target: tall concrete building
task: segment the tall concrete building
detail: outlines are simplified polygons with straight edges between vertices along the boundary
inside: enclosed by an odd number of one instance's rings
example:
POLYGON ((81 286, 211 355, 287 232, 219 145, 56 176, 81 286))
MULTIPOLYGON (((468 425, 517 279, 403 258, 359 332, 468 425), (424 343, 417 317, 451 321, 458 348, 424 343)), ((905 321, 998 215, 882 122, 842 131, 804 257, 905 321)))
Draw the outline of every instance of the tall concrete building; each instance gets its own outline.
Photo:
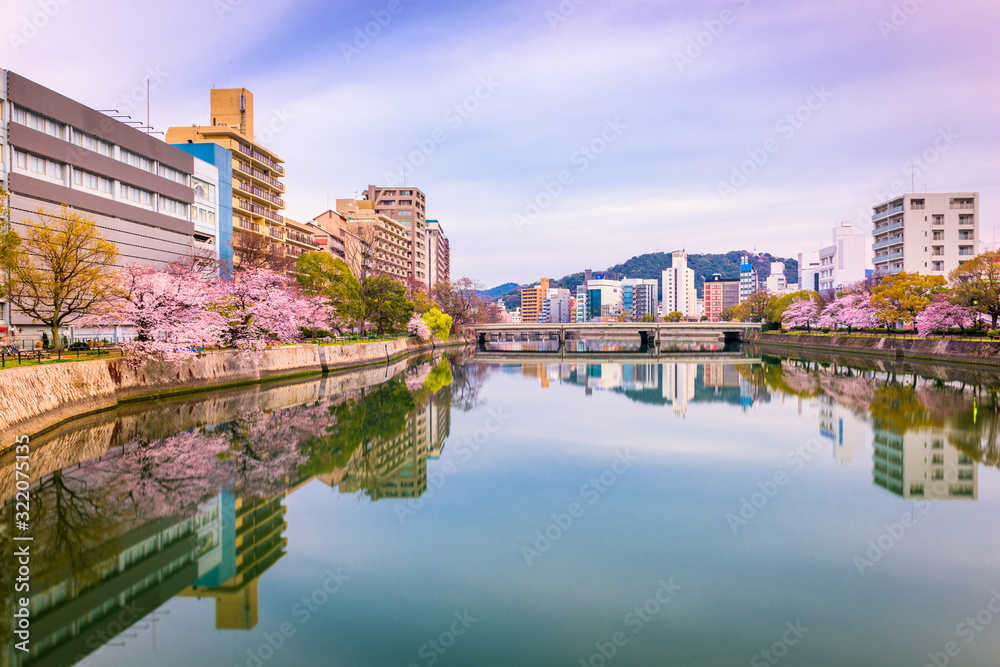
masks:
POLYGON ((798 281, 801 289, 807 290, 820 291, 820 259, 819 254, 822 244, 814 244, 806 246, 799 252, 797 257, 798 263, 798 281))
POLYGON ((785 267, 784 262, 772 262, 770 268, 770 274, 766 280, 766 288, 769 293, 774 294, 782 294, 788 290, 787 280, 784 273, 785 267))
POLYGON ((438 220, 427 220, 426 226, 427 264, 428 277, 427 284, 428 288, 432 288, 440 282, 450 282, 451 277, 450 270, 450 244, 438 220))
POLYGON ((230 89, 212 89, 210 96, 211 125, 205 126, 192 126, 170 127, 166 134, 167 142, 173 144, 216 144, 228 150, 232 156, 232 178, 234 227, 238 231, 264 235, 269 240, 272 251, 281 254, 290 254, 283 214, 285 185, 279 180, 286 175, 282 159, 256 141, 254 133, 254 110, 252 93, 244 88, 230 89))
POLYGON ((979 192, 935 193, 907 194, 873 206, 873 265, 875 273, 888 274, 902 271, 944 276, 975 255, 979 246, 979 192))
POLYGON ((385 187, 370 185, 362 197, 373 204, 375 212, 397 221, 402 225, 409 244, 409 264, 408 277, 422 284, 429 284, 429 274, 426 211, 426 198, 423 192, 415 188, 385 187))
POLYGON ((697 313, 697 296, 694 270, 687 267, 687 253, 683 251, 674 251, 672 255, 672 266, 662 272, 663 309, 664 315, 674 312, 681 312, 684 317, 695 317, 697 313))

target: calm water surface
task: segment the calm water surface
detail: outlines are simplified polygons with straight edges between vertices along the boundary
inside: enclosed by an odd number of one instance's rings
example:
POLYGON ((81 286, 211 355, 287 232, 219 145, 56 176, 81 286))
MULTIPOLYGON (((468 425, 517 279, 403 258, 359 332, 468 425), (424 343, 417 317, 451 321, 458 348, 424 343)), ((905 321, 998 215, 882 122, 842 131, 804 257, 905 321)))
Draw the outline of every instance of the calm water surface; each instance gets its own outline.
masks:
MULTIPOLYGON (((3 632, 5 665, 421 666, 428 665, 1000 665, 1000 471, 996 376, 990 372, 827 357, 779 358, 748 351, 681 351, 666 364, 647 358, 586 360, 489 359, 465 355, 126 408, 66 425, 33 441, 31 654, 14 650, 9 626, 3 632)), ((14 463, 4 460, 5 536, 13 522, 14 463)), ((3 566, 5 616, 14 610, 12 567, 3 566)))

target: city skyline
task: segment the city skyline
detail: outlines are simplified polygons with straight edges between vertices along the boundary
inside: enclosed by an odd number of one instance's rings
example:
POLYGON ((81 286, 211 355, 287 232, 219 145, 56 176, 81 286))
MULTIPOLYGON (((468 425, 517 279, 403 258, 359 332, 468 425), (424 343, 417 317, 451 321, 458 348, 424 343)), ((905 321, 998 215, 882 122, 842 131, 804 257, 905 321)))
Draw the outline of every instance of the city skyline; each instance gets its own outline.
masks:
POLYGON ((653 251, 720 252, 757 247, 785 257, 839 220, 861 221, 872 205, 904 192, 980 191, 983 240, 994 238, 998 187, 988 178, 996 151, 996 90, 984 82, 997 51, 989 37, 1000 16, 993 5, 972 1, 955 5, 846 2, 821 10, 790 0, 765 7, 743 0, 704 6, 676 3, 500 3, 486 9, 452 3, 341 3, 335 8, 304 0, 276 6, 235 0, 140 8, 137 18, 161 26, 156 34, 114 30, 118 3, 65 4, 17 1, 11 10, 4 66, 95 108, 114 108, 145 121, 148 78, 154 129, 209 121, 204 88, 246 86, 258 97, 258 140, 288 160, 288 216, 306 221, 326 209, 327 199, 359 195, 368 184, 389 185, 404 163, 407 183, 432 196, 428 217, 444 220, 456 249, 453 276, 471 275, 489 285, 529 280, 543 268, 559 275, 653 251), (99 27, 117 37, 81 50, 73 36, 99 27), (557 243, 566 253, 553 263, 550 248, 557 243), (907 163, 915 155, 921 163, 913 176, 907 163), (590 141, 601 151, 579 152, 590 141), (527 200, 542 204, 534 217, 527 200))

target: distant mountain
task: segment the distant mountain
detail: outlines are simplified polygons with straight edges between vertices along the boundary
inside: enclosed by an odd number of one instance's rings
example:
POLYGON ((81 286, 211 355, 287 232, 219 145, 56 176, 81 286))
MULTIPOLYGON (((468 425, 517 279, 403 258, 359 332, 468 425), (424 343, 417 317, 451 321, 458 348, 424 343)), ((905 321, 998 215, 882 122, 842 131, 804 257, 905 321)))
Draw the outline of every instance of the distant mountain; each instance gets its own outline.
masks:
MULTIPOLYGON (((747 251, 731 251, 723 254, 688 254, 688 266, 695 271, 695 281, 698 294, 702 297, 704 280, 717 272, 724 278, 738 278, 740 274, 740 260, 742 255, 747 255, 762 282, 770 273, 770 263, 775 262, 784 262, 786 279, 790 284, 798 281, 798 260, 773 256, 769 253, 754 253, 747 251)), ((672 267, 672 257, 670 253, 659 252, 640 255, 602 271, 594 269, 594 273, 614 279, 629 278, 662 279, 662 271, 672 267)), ((509 310, 518 307, 520 302, 519 285, 508 283, 487 291, 492 299, 503 298, 509 310)), ((583 283, 584 273, 580 272, 565 276, 560 279, 550 279, 550 286, 564 288, 574 292, 577 286, 583 283)))
POLYGON ((509 282, 486 290, 478 291, 477 294, 485 301, 492 301, 520 288, 517 283, 509 282))

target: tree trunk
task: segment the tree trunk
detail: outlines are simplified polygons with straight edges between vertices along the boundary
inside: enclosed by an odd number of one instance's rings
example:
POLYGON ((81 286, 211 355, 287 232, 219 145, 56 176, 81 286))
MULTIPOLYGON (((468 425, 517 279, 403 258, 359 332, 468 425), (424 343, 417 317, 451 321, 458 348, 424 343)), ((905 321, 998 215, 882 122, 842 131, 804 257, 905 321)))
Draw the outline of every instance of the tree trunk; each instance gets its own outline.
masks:
POLYGON ((56 351, 61 350, 61 340, 59 334, 59 324, 55 322, 52 326, 53 342, 53 346, 56 351))
POLYGON ((991 314, 992 322, 992 329, 997 329, 998 317, 1000 317, 1000 313, 993 313, 991 314))

